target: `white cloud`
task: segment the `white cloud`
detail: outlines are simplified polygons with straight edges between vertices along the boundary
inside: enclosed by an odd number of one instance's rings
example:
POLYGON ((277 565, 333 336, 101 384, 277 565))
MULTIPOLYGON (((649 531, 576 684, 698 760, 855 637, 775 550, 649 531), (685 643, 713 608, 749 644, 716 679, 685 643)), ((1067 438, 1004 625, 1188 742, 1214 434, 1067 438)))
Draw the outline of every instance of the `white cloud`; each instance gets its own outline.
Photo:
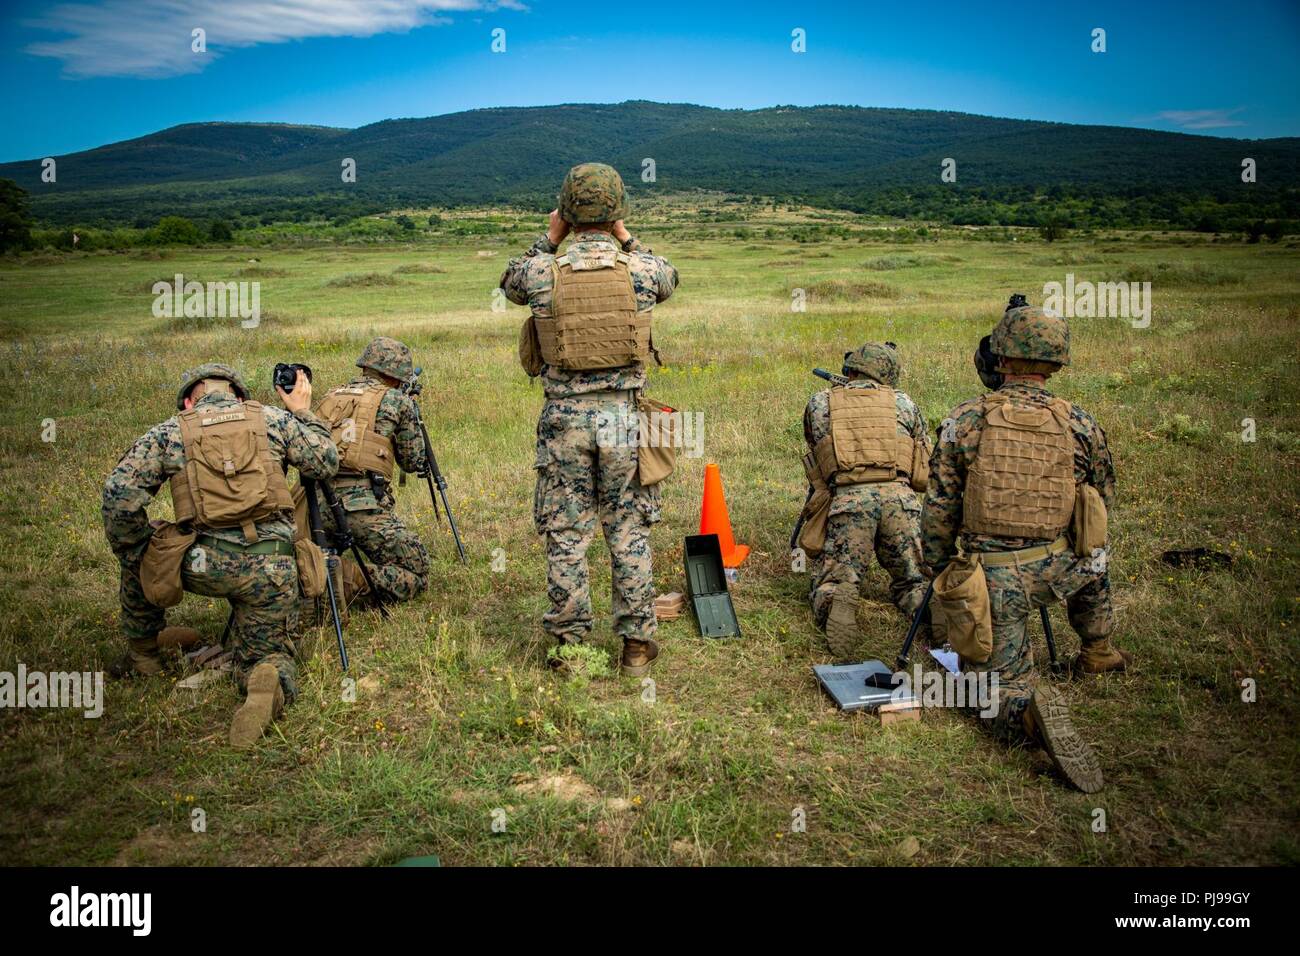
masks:
POLYGON ((1187 129, 1206 129, 1241 126, 1246 125, 1245 121, 1232 118, 1243 109, 1239 107, 1234 109, 1214 109, 1165 111, 1157 114, 1157 118, 1168 121, 1187 129))
POLYGON ((105 0, 99 3, 62 3, 27 25, 67 36, 28 45, 27 53, 60 59, 66 75, 79 77, 126 76, 155 78, 197 72, 222 50, 312 37, 367 36, 450 22, 442 13, 524 8, 518 0, 263 0, 105 0), (196 26, 206 30, 207 54, 191 53, 191 35, 196 26))

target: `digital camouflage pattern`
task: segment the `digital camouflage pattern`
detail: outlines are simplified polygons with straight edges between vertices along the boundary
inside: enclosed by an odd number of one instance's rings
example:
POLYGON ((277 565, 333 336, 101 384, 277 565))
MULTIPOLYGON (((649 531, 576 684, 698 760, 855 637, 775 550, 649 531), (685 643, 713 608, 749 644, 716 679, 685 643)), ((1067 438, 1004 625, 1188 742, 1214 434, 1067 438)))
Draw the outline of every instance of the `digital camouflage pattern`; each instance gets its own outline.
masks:
MULTIPOLYGON (((835 489, 827 521, 826 540, 822 554, 813 561, 810 578, 810 598, 817 627, 824 628, 835 586, 843 582, 865 586, 872 553, 891 577, 890 599, 904 615, 910 616, 920 604, 926 583, 922 573, 919 529, 921 501, 905 479, 887 482, 852 484, 835 489)), ((810 449, 830 434, 829 388, 813 394, 806 407, 804 417, 805 439, 810 449)), ((924 417, 912 399, 903 391, 895 391, 899 435, 929 445, 924 417)), ((849 388, 871 387, 868 383, 852 383, 849 388)))
MULTIPOLYGON (((106 537, 121 566, 122 631, 133 648, 148 647, 164 624, 164 611, 144 601, 138 569, 152 532, 147 513, 149 503, 169 477, 183 469, 185 461, 179 423, 174 416, 140 436, 120 460, 104 484, 101 508, 106 537)), ((283 565, 294 568, 293 558, 270 555, 237 555, 205 547, 202 572, 191 569, 188 558, 184 578, 186 591, 229 598, 236 616, 231 638, 241 676, 263 655, 292 655, 292 646, 286 644, 293 624, 290 608, 296 608, 297 591, 296 572, 283 576, 283 565)), ((331 478, 338 468, 338 454, 325 424, 309 411, 291 413, 280 408, 264 407, 271 455, 313 478, 331 478)), ((295 531, 292 513, 280 513, 256 524, 258 540, 292 542, 295 531)), ((212 390, 200 398, 194 407, 216 412, 239 407, 232 393, 212 390)), ((214 537, 240 545, 244 538, 239 527, 224 529, 197 529, 214 537)), ((277 662, 288 697, 293 697, 292 663, 277 662)))
POLYGON ((231 383, 238 397, 247 400, 251 394, 239 373, 230 366, 220 363, 206 363, 183 373, 177 396, 176 405, 177 410, 183 410, 185 400, 196 383, 208 378, 223 379, 231 383))
POLYGON ((1023 306, 1007 310, 991 334, 990 349, 994 354, 1002 357, 1047 362, 1063 366, 1069 364, 1070 333, 1067 320, 1035 306, 1023 306))
MULTIPOLYGON (((349 528, 356 542, 370 562, 370 570, 377 586, 397 600, 409 600, 426 589, 428 581, 429 554, 423 542, 394 514, 395 500, 391 487, 385 487, 378 495, 369 477, 341 475, 330 483, 348 515, 349 528)), ((397 464, 405 472, 415 474, 424 472, 426 459, 423 438, 418 427, 413 399, 397 388, 390 388, 381 399, 375 418, 375 433, 391 439, 397 464)), ((330 535, 336 529, 332 514, 321 497, 322 524, 330 535)), ((364 376, 351 380, 348 385, 365 384, 372 376, 364 376)), ((408 366, 411 362, 409 350, 403 345, 408 366)))
MULTIPOLYGON (((551 318, 556 248, 544 233, 524 255, 510 260, 499 284, 511 303, 529 306, 534 317, 551 318)), ((579 371, 568 371, 545 366, 541 376, 546 398, 557 399, 593 392, 644 389, 646 382, 645 368, 640 362, 619 368, 579 371)), ((633 238, 626 250, 639 313, 644 312, 670 297, 678 284, 678 272, 666 259, 656 256, 633 238)), ((619 245, 609 233, 587 229, 573 233, 566 253, 574 262, 589 265, 613 262, 619 251, 619 245)))
POLYGON ((627 218, 628 207, 625 187, 620 175, 613 167, 600 163, 584 163, 571 168, 564 179, 558 198, 558 208, 561 218, 572 225, 579 226, 612 222, 627 218))
POLYGON ((896 348, 890 343, 867 343, 845 356, 843 367, 843 374, 847 375, 851 372, 858 372, 868 376, 881 384, 893 388, 897 386, 900 374, 900 364, 896 348))
POLYGON ((543 536, 548 565, 548 595, 551 607, 543 614, 543 628, 561 643, 581 642, 593 627, 587 555, 598 516, 611 558, 613 631, 624 640, 651 640, 656 632, 650 526, 660 520, 660 491, 658 486, 642 487, 637 476, 637 448, 639 424, 634 403, 614 397, 556 398, 545 403, 538 423, 535 466, 537 473, 534 513, 536 531, 543 536), (629 427, 626 443, 603 442, 618 421, 629 427))
POLYGON ((355 363, 358 368, 371 369, 403 382, 412 378, 414 369, 412 353, 409 347, 395 338, 380 336, 369 343, 355 363))
MULTIPOLYGON (((1024 566, 985 567, 993 620, 993 654, 986 664, 963 664, 967 670, 996 670, 999 674, 1000 711, 995 725, 1010 733, 1020 733, 1020 719, 1036 679, 1027 627, 1030 611, 1065 598, 1070 621, 1085 647, 1106 647, 1115 625, 1107 571, 1092 558, 1079 558, 1071 550, 1024 566)), ((959 404, 941 424, 922 515, 922 544, 924 561, 932 570, 941 567, 955 554, 958 542, 965 553, 1019 550, 1049 543, 1045 540, 975 534, 962 531, 963 498, 967 473, 976 457, 984 423, 983 403, 978 397, 959 404)), ((1114 500, 1117 482, 1104 431, 1086 411, 1072 403, 1070 421, 1074 442, 1074 478, 1097 488, 1109 511, 1114 500)), ((998 389, 1017 403, 1047 407, 1054 396, 1046 388, 1023 382, 1011 382, 998 389)))

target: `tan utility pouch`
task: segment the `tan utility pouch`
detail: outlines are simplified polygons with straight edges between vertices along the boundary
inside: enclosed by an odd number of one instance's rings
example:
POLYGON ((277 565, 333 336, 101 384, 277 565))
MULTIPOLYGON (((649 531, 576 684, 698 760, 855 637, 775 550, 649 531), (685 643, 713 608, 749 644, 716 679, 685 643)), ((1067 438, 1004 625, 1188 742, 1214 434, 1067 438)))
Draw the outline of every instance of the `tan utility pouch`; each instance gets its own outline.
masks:
POLYGON ((913 439, 912 455, 909 479, 910 486, 914 491, 922 493, 926 492, 928 488, 928 479, 930 466, 928 449, 926 441, 913 439))
POLYGON ((935 578, 932 599, 937 601, 945 621, 949 643, 964 659, 977 664, 986 662, 992 654, 992 626, 990 601, 986 578, 978 555, 956 558, 935 578))
POLYGON ((638 396, 636 403, 639 420, 638 479, 643 486, 651 486, 667 478, 675 469, 678 451, 682 444, 681 423, 673 408, 643 396, 638 396))
POLYGON ((1074 553, 1081 558, 1091 556, 1094 550, 1106 547, 1108 519, 1105 503, 1097 489, 1090 484, 1082 483, 1077 487, 1072 526, 1074 542, 1074 553))
POLYGON ((145 598, 153 605, 164 608, 178 605, 183 598, 182 570, 185 557, 194 545, 197 535, 194 531, 186 531, 179 525, 169 522, 162 522, 156 526, 143 557, 140 568, 140 580, 145 598))
POLYGON ((806 475, 813 490, 800 515, 803 521, 797 545, 810 555, 819 555, 823 551, 827 533, 827 523, 834 495, 820 473, 814 452, 808 452, 803 459, 806 475))
POLYGON ((544 363, 537 328, 534 318, 531 313, 521 326, 518 345, 520 365, 530 378, 534 378, 542 373, 544 363))
POLYGON ((300 538, 294 541, 295 558, 297 565, 299 587, 303 597, 313 599, 324 593, 326 589, 327 564, 324 553, 318 545, 306 538, 300 538))

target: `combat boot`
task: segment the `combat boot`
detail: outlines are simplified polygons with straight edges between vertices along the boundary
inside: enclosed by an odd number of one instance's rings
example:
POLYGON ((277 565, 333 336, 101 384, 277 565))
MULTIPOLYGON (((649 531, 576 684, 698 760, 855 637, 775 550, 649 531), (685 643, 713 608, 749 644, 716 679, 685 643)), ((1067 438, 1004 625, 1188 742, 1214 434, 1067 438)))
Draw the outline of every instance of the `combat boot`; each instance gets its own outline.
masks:
POLYGON ((620 670, 623 675, 637 677, 643 676, 649 672, 659 653, 658 643, 653 640, 624 639, 620 670))
POLYGON ((163 663, 158 651, 157 638, 133 638, 129 640, 129 648, 122 658, 108 668, 108 676, 119 679, 139 676, 144 677, 155 676, 163 672, 163 663))
POLYGON ((284 706, 284 695, 277 669, 272 663, 262 662, 255 666, 247 681, 247 698, 241 707, 237 710, 230 726, 229 741, 231 746, 238 749, 250 747, 260 738, 271 723, 281 712, 284 706))
POLYGON ((350 557, 345 557, 340 560, 340 565, 345 601, 350 605, 357 599, 369 594, 369 587, 360 566, 350 557))
POLYGON ((1132 655, 1113 646, 1107 637, 1100 640, 1082 643, 1080 652, 1072 663, 1072 671, 1077 675, 1083 675, 1125 671, 1133 659, 1132 655))
POLYGON ((202 638, 200 632, 192 628, 179 626, 167 626, 160 631, 156 639, 157 646, 161 648, 174 647, 182 651, 188 650, 198 643, 202 638))
POLYGON ((1022 718, 1029 737, 1045 749, 1060 774, 1073 786, 1085 793, 1094 793, 1102 789, 1104 783, 1101 769, 1092 748, 1078 735, 1072 724, 1066 702, 1057 690, 1049 684, 1043 683, 1036 687, 1022 718))
POLYGON ((860 600, 857 585, 852 583, 839 583, 833 588, 830 606, 827 616, 825 630, 827 644, 837 663, 850 662, 858 646, 861 636, 857 620, 857 612, 860 600))

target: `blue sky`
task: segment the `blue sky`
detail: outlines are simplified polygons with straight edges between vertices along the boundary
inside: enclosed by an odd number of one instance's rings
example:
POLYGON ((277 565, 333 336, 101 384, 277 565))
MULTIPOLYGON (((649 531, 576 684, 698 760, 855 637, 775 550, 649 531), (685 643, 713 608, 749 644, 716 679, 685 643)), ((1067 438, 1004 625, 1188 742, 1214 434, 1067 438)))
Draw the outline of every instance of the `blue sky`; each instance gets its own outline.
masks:
POLYGON ((7 95, 0 102, 0 161, 58 155, 197 121, 277 121, 353 127, 391 117, 424 116, 480 107, 647 99, 734 108, 828 103, 953 110, 1008 117, 1132 126, 1251 138, 1300 135, 1300 4, 1293 0, 1257 0, 1127 3, 897 2, 844 3, 571 3, 536 0, 487 4, 478 0, 74 0, 37 3, 17 0, 0 13, 0 80, 7 95), (191 30, 206 30, 207 53, 191 52, 191 30), (1093 28, 1105 29, 1106 53, 1091 52, 1093 28), (791 31, 806 30, 806 53, 793 53, 791 31), (505 53, 491 52, 495 29, 505 30, 505 53))

